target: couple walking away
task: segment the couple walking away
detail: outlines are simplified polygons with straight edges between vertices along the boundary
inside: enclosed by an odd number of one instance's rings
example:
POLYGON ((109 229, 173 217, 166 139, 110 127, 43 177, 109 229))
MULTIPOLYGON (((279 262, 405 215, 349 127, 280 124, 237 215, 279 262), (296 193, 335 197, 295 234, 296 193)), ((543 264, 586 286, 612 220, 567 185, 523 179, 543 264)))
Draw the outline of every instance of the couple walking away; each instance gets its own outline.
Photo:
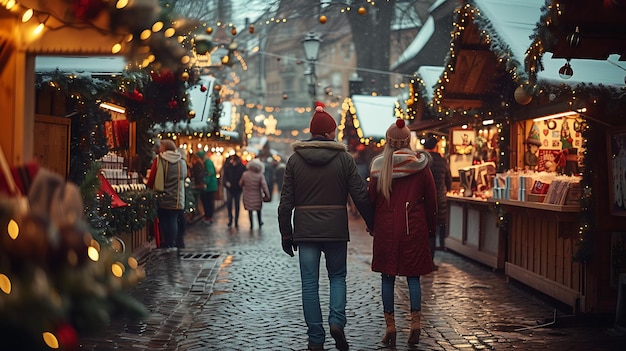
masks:
POLYGON ((371 180, 368 185, 360 175, 353 158, 348 152, 345 145, 335 141, 337 125, 334 118, 319 105, 310 122, 311 139, 293 143, 294 153, 287 162, 278 212, 283 251, 292 256, 298 251, 301 279, 301 289, 304 318, 307 325, 308 350, 323 350, 326 337, 319 299, 319 267, 322 252, 325 257, 330 288, 328 326, 336 348, 342 351, 350 349, 344 331, 347 321, 345 309, 347 297, 346 281, 347 245, 349 238, 347 204, 349 194, 365 222, 369 233, 374 236, 372 270, 381 273, 381 291, 386 328, 382 342, 390 347, 396 343, 396 330, 394 314, 394 288, 396 276, 406 276, 409 285, 411 313, 409 344, 418 344, 420 335, 421 301, 420 276, 431 272, 433 267, 429 245, 429 233, 435 231, 437 206, 435 185, 432 174, 428 166, 430 158, 427 153, 411 151, 410 146, 411 133, 402 119, 391 125, 386 134, 387 143, 382 155, 372 161, 371 180))

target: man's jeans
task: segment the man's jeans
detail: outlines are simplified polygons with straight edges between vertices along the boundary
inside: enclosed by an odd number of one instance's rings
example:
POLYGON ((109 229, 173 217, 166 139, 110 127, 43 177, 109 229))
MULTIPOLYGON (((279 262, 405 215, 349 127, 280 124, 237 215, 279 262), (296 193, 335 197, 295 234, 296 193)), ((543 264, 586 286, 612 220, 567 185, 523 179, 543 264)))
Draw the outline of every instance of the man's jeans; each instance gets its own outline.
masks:
POLYGON ((298 245, 302 287, 302 302, 305 321, 308 327, 307 333, 309 338, 309 345, 324 345, 325 337, 319 295, 319 268, 321 255, 324 251, 326 264, 330 285, 329 314, 328 321, 329 325, 336 325, 343 329, 346 324, 346 278, 347 242, 322 242, 318 243, 302 243, 298 245))
POLYGON ((174 248, 172 247, 184 248, 184 237, 186 230, 186 220, 184 210, 180 209, 170 209, 158 208, 159 228, 161 239, 161 247, 166 248, 174 248))

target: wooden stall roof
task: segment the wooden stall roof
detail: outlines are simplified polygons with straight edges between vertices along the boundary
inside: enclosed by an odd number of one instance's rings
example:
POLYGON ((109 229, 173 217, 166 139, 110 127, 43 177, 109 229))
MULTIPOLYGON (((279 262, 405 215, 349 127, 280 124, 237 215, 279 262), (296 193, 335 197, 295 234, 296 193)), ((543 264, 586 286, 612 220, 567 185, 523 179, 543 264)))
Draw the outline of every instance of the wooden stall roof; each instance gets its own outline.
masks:
POLYGON ((545 50, 553 53, 553 58, 565 58, 598 59, 605 60, 612 54, 620 55, 619 61, 626 61, 626 1, 622 0, 591 1, 569 0, 551 0, 551 5, 548 10, 550 19, 550 24, 546 26, 546 35, 552 39, 544 43, 545 50), (570 40, 578 30, 579 45, 571 45, 570 40))
MULTIPOLYGON (((498 110, 498 104, 502 102, 502 111, 508 110, 507 105, 518 110, 528 109, 516 103, 514 92, 517 87, 523 85, 535 90, 539 81, 543 86, 560 87, 568 86, 571 91, 581 88, 595 87, 599 89, 607 88, 617 90, 624 87, 625 67, 616 63, 619 56, 615 54, 596 59, 580 58, 572 57, 570 61, 574 72, 573 76, 566 78, 559 76, 559 70, 567 61, 560 57, 561 53, 550 53, 542 46, 534 46, 536 33, 541 31, 541 21, 546 18, 547 7, 541 8, 547 2, 543 0, 464 0, 457 13, 456 26, 451 45, 450 55, 444 71, 433 95, 435 109, 453 116, 471 109, 483 113, 498 110), (541 53, 533 56, 534 50, 541 53), (528 62, 534 64, 529 69, 528 62)), ((613 38, 615 45, 608 51, 615 52, 622 30, 617 32, 618 38, 613 38)), ((536 108, 539 99, 535 99, 527 108, 536 108)))

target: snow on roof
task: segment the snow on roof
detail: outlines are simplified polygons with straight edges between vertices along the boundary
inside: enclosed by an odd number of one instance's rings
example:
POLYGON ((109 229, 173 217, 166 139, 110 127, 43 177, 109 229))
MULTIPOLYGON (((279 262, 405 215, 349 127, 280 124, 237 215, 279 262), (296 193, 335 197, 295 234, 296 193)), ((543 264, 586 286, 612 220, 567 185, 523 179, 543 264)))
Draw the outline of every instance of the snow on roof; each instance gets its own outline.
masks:
POLYGON ((443 73, 445 67, 439 66, 422 66, 417 70, 417 75, 421 77, 424 82, 425 88, 426 89, 424 99, 428 101, 432 100, 434 93, 435 86, 438 84, 438 81, 443 73))
POLYGON ((428 42, 434 33, 435 29, 435 23, 433 17, 429 16, 427 20, 416 36, 406 49, 391 66, 390 69, 393 70, 402 64, 415 57, 423 48, 428 42))
MULTIPOLYGON (((523 64, 526 52, 532 42, 531 37, 541 16, 541 7, 545 4, 545 0, 472 0, 483 16, 489 20, 493 26, 494 33, 488 34, 499 37, 501 43, 508 45, 513 56, 520 64, 519 68, 524 69, 523 64)), ((619 56, 615 55, 606 60, 572 59, 571 64, 574 74, 570 79, 564 79, 559 76, 558 71, 565 63, 565 59, 552 59, 552 53, 546 53, 543 57, 544 70, 537 75, 538 81, 562 84, 575 85, 582 83, 624 86, 624 70, 612 63, 618 60, 619 56)))
POLYGON ((35 61, 35 72, 51 72, 58 69, 63 72, 78 73, 90 73, 93 75, 109 75, 122 73, 126 66, 126 58, 119 56, 36 56, 35 61))
POLYGON ((356 110, 356 114, 364 137, 369 138, 384 138, 387 128, 396 120, 395 113, 395 105, 398 100, 396 97, 386 96, 352 95, 352 101, 356 110))

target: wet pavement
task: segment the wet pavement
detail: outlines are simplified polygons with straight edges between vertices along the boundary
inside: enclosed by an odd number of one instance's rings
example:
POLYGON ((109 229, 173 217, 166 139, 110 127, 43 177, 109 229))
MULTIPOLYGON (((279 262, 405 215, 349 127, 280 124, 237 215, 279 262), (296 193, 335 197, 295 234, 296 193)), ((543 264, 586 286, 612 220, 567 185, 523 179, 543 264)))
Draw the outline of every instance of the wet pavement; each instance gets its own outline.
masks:
MULTIPOLYGON (((146 279, 131 291, 132 295, 145 304, 150 312, 146 319, 139 321, 115 321, 101 335, 81 339, 81 350, 306 350, 307 340, 300 299, 300 282, 297 257, 290 257, 282 252, 276 216, 278 201, 276 195, 271 203, 264 203, 262 228, 255 222, 251 230, 247 212, 242 208, 238 229, 227 227, 226 210, 219 209, 212 224, 195 223, 188 228, 185 249, 175 253, 153 248, 135 253, 146 270, 146 279)), ((439 270, 422 278, 422 334, 418 350, 626 350, 626 335, 617 335, 610 316, 572 316, 567 309, 516 282, 508 282, 504 274, 451 252, 437 250, 435 262, 440 266, 439 270)), ((370 271, 371 239, 360 219, 353 219, 350 224, 351 230, 348 259, 348 322, 345 331, 351 350, 380 350, 385 327, 380 296, 380 275, 370 271)), ((409 350, 407 343, 409 324, 408 289, 405 279, 399 277, 396 281, 396 320, 398 331, 397 350, 409 350)), ((328 286, 325 274, 321 274, 320 291, 324 316, 327 316, 328 286)), ((327 329, 326 350, 335 350, 334 342, 327 329)))

